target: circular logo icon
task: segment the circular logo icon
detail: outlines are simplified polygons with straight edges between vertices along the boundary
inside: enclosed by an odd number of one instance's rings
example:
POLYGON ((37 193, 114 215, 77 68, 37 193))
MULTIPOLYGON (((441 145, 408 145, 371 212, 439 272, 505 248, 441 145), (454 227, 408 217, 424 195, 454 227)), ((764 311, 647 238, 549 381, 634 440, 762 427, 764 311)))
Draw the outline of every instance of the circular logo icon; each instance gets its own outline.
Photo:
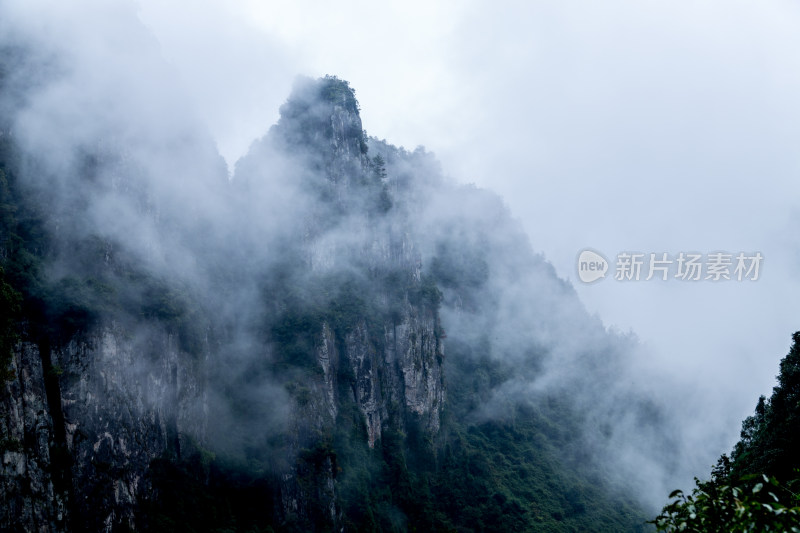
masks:
POLYGON ((604 278, 608 269, 608 261, 599 253, 593 250, 585 249, 579 253, 577 265, 579 279, 585 283, 591 283, 604 278))

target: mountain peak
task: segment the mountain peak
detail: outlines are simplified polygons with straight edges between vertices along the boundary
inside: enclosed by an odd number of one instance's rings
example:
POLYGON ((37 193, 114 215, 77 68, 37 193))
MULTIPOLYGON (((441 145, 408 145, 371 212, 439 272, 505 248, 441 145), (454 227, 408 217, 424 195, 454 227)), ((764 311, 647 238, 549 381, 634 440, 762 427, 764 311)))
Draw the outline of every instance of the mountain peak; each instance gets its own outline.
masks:
POLYGON ((280 109, 280 119, 277 126, 278 131, 287 143, 305 145, 313 149, 336 148, 348 144, 353 155, 366 153, 366 142, 354 89, 350 87, 348 82, 333 76, 327 76, 315 80, 308 78, 298 78, 287 101, 280 109))
POLYGON ((366 133, 363 129, 355 93, 347 81, 329 75, 315 80, 303 77, 298 78, 288 99, 280 109, 280 119, 271 132, 272 139, 286 152, 300 156, 311 169, 323 171, 327 179, 334 184, 349 184, 355 180, 360 181, 368 165, 366 133))

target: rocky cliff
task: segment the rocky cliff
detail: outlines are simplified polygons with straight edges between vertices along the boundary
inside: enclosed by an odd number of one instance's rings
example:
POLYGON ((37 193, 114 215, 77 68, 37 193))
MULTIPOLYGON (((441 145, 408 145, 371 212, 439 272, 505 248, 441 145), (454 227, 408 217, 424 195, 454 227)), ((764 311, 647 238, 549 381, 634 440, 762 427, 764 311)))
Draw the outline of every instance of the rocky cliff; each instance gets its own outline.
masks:
POLYGON ((146 339, 136 338, 119 326, 111 325, 76 337, 57 349, 43 344, 21 343, 13 360, 14 379, 6 384, 2 402, 2 431, 11 444, 3 455, 3 528, 12 531, 104 531, 120 524, 135 524, 135 514, 140 500, 152 497, 148 471, 151 461, 168 454, 180 457, 181 440, 202 440, 207 419, 203 415, 204 405, 202 363, 180 351, 171 335, 154 330, 146 339))
MULTIPOLYGON (((190 456, 228 454, 236 461, 244 448, 227 430, 239 422, 261 432, 260 418, 274 420, 278 411, 285 413, 262 439, 283 441, 279 447, 252 452, 275 463, 264 471, 277 480, 272 505, 276 520, 333 527, 344 519, 337 479, 343 463, 331 446, 341 425, 349 425, 368 449, 374 449, 388 430, 398 435, 421 432, 430 441, 438 435, 445 396, 442 329, 438 312, 440 292, 422 273, 420 251, 403 219, 384 216, 392 208, 385 171, 367 156, 366 142, 352 89, 338 78, 302 82, 283 108, 281 121, 241 162, 227 193, 232 204, 245 205, 265 173, 277 172, 314 192, 297 205, 281 234, 259 234, 258 221, 248 218, 261 204, 232 214, 231 228, 247 225, 248 230, 221 232, 219 239, 250 247, 264 246, 263 264, 201 263, 209 258, 206 248, 193 255, 203 280, 187 282, 190 300, 200 307, 191 313, 194 326, 192 342, 186 342, 186 309, 172 310, 169 289, 136 290, 139 309, 120 309, 122 271, 134 285, 142 282, 106 256, 94 272, 109 294, 81 304, 92 319, 54 331, 25 316, 10 368, 13 374, 0 397, 0 429, 3 445, 0 528, 10 531, 106 531, 150 529, 153 523, 143 510, 161 495, 150 470, 155 460, 180 463, 190 456), (250 408, 229 397, 216 404, 226 384, 242 376, 228 369, 244 357, 263 374, 252 390, 265 383, 281 392, 242 419, 224 413, 250 408), (260 312, 237 313, 238 284, 256 287, 260 312), (221 292, 208 297, 197 287, 215 283, 221 292), (297 258, 288 272, 274 256, 297 258), (282 153, 279 171, 272 158, 282 153), (140 301, 155 297, 155 304, 140 301)), ((86 236, 66 234, 62 228, 56 252, 43 252, 39 261, 59 265, 61 279, 83 275, 71 269, 91 258, 65 259, 62 251, 85 242, 86 236)), ((93 179, 103 174, 102 160, 114 160, 113 183, 135 181, 135 166, 106 155, 92 159, 93 179)), ((24 198, 25 166, 6 166, 10 176, 24 198)), ((125 243, 95 227, 90 236, 124 250, 125 243)), ((162 216, 150 206, 141 210, 143 217, 162 216)), ((44 228, 65 225, 65 221, 42 221, 44 228)), ((87 286, 101 284, 92 276, 87 286)))
MULTIPOLYGON (((302 184, 318 194, 307 217, 297 227, 304 282, 334 295, 320 299, 317 293, 289 313, 314 314, 309 332, 314 346, 313 372, 293 379, 292 436, 291 455, 332 439, 342 419, 352 416, 346 405, 359 414, 355 425, 363 427, 363 436, 369 448, 374 448, 387 428, 402 433, 420 430, 432 440, 438 434, 446 394, 443 367, 444 348, 438 311, 440 295, 434 283, 422 276, 420 247, 411 239, 411 228, 399 217, 385 215, 391 208, 387 179, 374 161, 370 160, 354 94, 345 81, 330 77, 315 81, 301 80, 287 103, 282 108, 282 119, 240 164, 234 179, 250 184, 259 178, 254 170, 272 166, 268 157, 276 151, 287 155, 291 165, 310 180, 302 184)), ((322 499, 332 524, 339 523, 341 510, 337 506, 335 453, 322 462, 322 472, 317 472, 312 491, 326 486, 323 496, 312 496, 298 479, 303 477, 303 465, 296 466, 282 477, 282 492, 293 496, 283 499, 284 510, 309 516, 303 502, 322 499)))
POLYGON ((274 126, 238 162, 230 177, 213 143, 166 81, 157 49, 128 45, 98 25, 95 30, 130 54, 123 57, 82 40, 38 40, 22 31, 0 37, 0 527, 9 531, 639 531, 642 517, 629 495, 653 483, 653 453, 676 453, 675 435, 665 431, 658 406, 634 390, 624 366, 635 342, 607 331, 600 320, 587 314, 573 290, 534 249, 499 197, 484 190, 447 181, 430 152, 395 147, 365 135, 354 90, 337 77, 298 81, 274 126), (138 68, 97 69, 104 61, 138 68), (607 482, 613 476, 624 481, 624 489, 607 482))

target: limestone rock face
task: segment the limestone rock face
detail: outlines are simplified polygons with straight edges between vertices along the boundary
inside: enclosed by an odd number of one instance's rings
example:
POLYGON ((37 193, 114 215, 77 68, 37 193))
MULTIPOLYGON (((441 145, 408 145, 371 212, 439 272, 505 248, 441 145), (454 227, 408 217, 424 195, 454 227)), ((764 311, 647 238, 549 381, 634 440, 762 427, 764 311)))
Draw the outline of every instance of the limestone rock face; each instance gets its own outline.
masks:
POLYGON ((145 338, 132 337, 130 332, 118 327, 107 327, 84 340, 74 340, 54 354, 53 360, 63 371, 59 379, 67 449, 72 459, 72 485, 82 493, 96 495, 90 503, 76 498, 74 524, 80 523, 80 517, 96 517, 84 526, 88 529, 100 528, 101 524, 135 523, 134 515, 139 498, 148 498, 150 488, 147 474, 151 461, 167 454, 180 458, 182 439, 190 438, 201 442, 204 436, 205 416, 204 378, 198 370, 203 354, 187 354, 180 351, 174 336, 150 330, 145 338))
MULTIPOLYGON (((302 253, 311 276, 322 278, 343 272, 355 272, 362 292, 353 296, 373 304, 373 311, 352 311, 345 319, 323 320, 316 337, 316 363, 321 370, 303 386, 308 392, 298 396, 294 408, 296 450, 308 445, 308 435, 331 435, 346 406, 354 406, 360 416, 368 446, 374 449, 388 427, 404 435, 412 425, 434 438, 438 432, 446 391, 443 368, 444 349, 437 303, 418 296, 424 284, 421 253, 401 210, 385 216, 376 208, 386 185, 376 165, 366 155, 361 122, 351 89, 341 80, 328 78, 300 87, 282 109, 282 118, 265 141, 283 146, 286 152, 299 154, 293 163, 310 171, 317 170, 324 205, 331 206, 304 222, 302 253), (309 145, 316 147, 312 154, 305 151, 309 145)), ((308 473, 299 465, 283 479, 282 491, 293 496, 282 501, 284 513, 304 515, 303 500, 327 501, 332 524, 337 521, 335 466, 327 460, 317 463, 312 493, 308 493, 308 473), (331 491, 320 493, 319 486, 329 486, 331 491)), ((251 166, 261 147, 255 146, 248 158, 251 166)))
POLYGON ((37 346, 24 342, 17 349, 11 364, 16 378, 6 383, 0 399, 0 432, 2 436, 2 476, 0 480, 0 529, 11 531, 17 530, 32 531, 66 531, 66 522, 63 486, 56 488, 51 471, 51 448, 54 444, 53 421, 50 415, 45 388, 42 361, 37 346))
POLYGON ((203 439, 205 425, 202 374, 194 357, 179 351, 172 336, 153 330, 143 339, 133 337, 129 331, 114 325, 99 329, 95 334, 73 339, 59 350, 23 342, 14 359, 16 378, 6 385, 6 393, 0 404, 4 434, 8 436, 3 457, 3 477, 2 494, 5 525, 33 531, 62 531, 69 524, 70 530, 104 531, 121 524, 136 527, 135 512, 140 499, 148 499, 151 489, 148 472, 152 460, 170 454, 180 456, 181 440, 190 436, 197 442, 203 439), (49 355, 42 356, 40 349, 49 349, 49 355))
MULTIPOLYGON (((268 419, 273 411, 284 410, 290 414, 283 430, 284 454, 280 461, 274 506, 277 516, 306 518, 320 509, 335 526, 340 520, 336 457, 327 447, 343 417, 358 427, 358 437, 369 450, 377 447, 388 430, 402 436, 412 429, 436 436, 446 395, 443 367, 444 352, 437 299, 438 290, 423 278, 421 252, 401 211, 392 212, 385 172, 369 158, 354 93, 345 82, 330 77, 300 86, 282 109, 282 118, 264 140, 289 160, 287 166, 309 190, 295 227, 285 230, 293 247, 291 253, 300 258, 293 277, 332 296, 311 295, 328 304, 302 333, 310 339, 301 366, 294 359, 285 362, 291 370, 270 378, 272 386, 287 388, 288 405, 269 405, 258 415, 268 419), (347 300, 337 296, 353 282, 347 300)), ((201 449, 214 454, 215 412, 209 398, 220 399, 213 373, 226 366, 227 346, 238 346, 230 316, 220 326, 213 341, 208 335, 188 351, 166 323, 136 315, 126 321, 102 315, 90 328, 58 341, 41 334, 23 334, 12 361, 13 379, 3 385, 0 403, 0 529, 10 531, 94 531, 143 530, 139 515, 142 504, 159 498, 151 471, 154 460, 175 460, 201 449)), ((282 349, 267 324, 250 360, 280 360, 282 349)), ((231 187, 258 178, 246 174, 260 167, 263 146, 255 145, 231 187)), ((116 268, 108 251, 97 270, 116 268)), ((253 419, 253 428, 266 426, 253 419)))

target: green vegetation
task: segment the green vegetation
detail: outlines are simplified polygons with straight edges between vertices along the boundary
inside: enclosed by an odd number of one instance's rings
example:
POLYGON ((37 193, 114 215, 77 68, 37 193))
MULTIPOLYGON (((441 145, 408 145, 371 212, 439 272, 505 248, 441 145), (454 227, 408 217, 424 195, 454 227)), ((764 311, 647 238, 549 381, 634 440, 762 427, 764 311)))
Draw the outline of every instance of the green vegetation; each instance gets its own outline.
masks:
POLYGON ((192 533, 202 531, 213 533, 243 532, 250 533, 273 533, 271 525, 275 520, 273 510, 275 480, 257 478, 240 469, 237 465, 221 463, 198 451, 183 460, 165 459, 156 460, 151 464, 150 479, 159 498, 141 501, 136 520, 143 531, 167 531, 177 533, 192 533))
POLYGON ((484 338, 471 343, 460 342, 454 339, 449 342, 447 359, 449 408, 440 454, 435 499, 447 519, 448 530, 471 531, 646 531, 645 516, 629 494, 608 484, 577 438, 581 433, 580 413, 576 412, 567 398, 551 395, 542 395, 531 399, 529 404, 503 402, 492 407, 496 412, 482 420, 474 414, 492 403, 493 391, 513 377, 518 370, 489 357, 489 340, 484 338))
POLYGON ((24 449, 22 443, 17 439, 9 437, 5 437, 0 440, 0 454, 7 452, 22 452, 24 449))
POLYGON ((334 75, 325 75, 318 83, 320 96, 323 101, 327 101, 342 106, 347 110, 353 113, 358 113, 361 109, 355 95, 355 90, 351 88, 348 81, 341 79, 334 75))
MULTIPOLYGON (((387 176, 386 164, 382 156, 378 155, 368 161, 370 172, 364 184, 368 188, 367 195, 371 204, 367 206, 367 211, 370 215, 375 216, 385 215, 393 206, 393 201, 386 182, 387 176)), ((363 152, 366 153, 366 140, 362 139, 363 152)), ((366 133, 364 132, 364 138, 366 138, 366 133)))
POLYGON ((705 482, 695 479, 697 485, 690 495, 685 495, 680 489, 669 495, 675 501, 665 506, 661 514, 653 521, 659 531, 698 533, 733 533, 800 532, 800 495, 781 485, 774 477, 749 475, 742 478, 735 485, 730 483, 728 477, 724 475, 705 482))
POLYGON ((420 285, 415 285, 409 293, 409 300, 412 304, 428 308, 433 311, 437 311, 442 301, 442 294, 437 285, 434 276, 422 274, 420 285))
POLYGON ((450 437, 443 453, 443 463, 434 492, 435 500, 446 517, 447 530, 478 531, 644 531, 644 520, 635 503, 603 485, 600 479, 578 475, 584 468, 567 467, 556 447, 558 441, 548 434, 550 422, 521 407, 514 422, 488 421, 480 424, 464 426, 450 437))
POLYGON ((263 319, 266 329, 260 333, 276 345, 279 364, 314 369, 318 366, 315 357, 315 349, 320 340, 323 324, 327 324, 333 331, 337 343, 342 344, 347 334, 360 325, 365 324, 375 346, 382 346, 384 323, 399 323, 407 305, 416 305, 435 312, 441 303, 441 293, 432 277, 425 275, 418 282, 407 271, 393 270, 377 272, 370 278, 348 271, 297 278, 289 264, 264 287, 264 299, 272 304, 263 319))
POLYGON ((800 331, 793 334, 793 344, 787 356, 781 361, 778 382, 769 401, 763 396, 759 398, 754 415, 743 421, 740 441, 736 444, 730 459, 724 454, 714 469, 710 480, 702 482, 696 479, 696 487, 689 496, 677 490, 669 496, 672 500, 654 521, 660 531, 719 532, 749 532, 786 531, 800 532, 800 457, 797 453, 800 447, 800 331))
POLYGON ((132 259, 106 239, 93 235, 67 242, 54 242, 45 209, 34 190, 26 190, 19 186, 11 164, 16 160, 16 150, 6 138, 0 142, 0 253, 0 338, 0 365, 6 370, 10 348, 17 340, 18 318, 25 316, 31 339, 45 339, 54 346, 67 341, 77 333, 85 332, 102 320, 120 319, 157 321, 177 336, 182 349, 193 354, 202 349, 203 326, 197 299, 191 296, 191 291, 175 280, 164 280, 147 273, 132 259), (57 276, 45 274, 45 265, 59 264, 68 274, 57 276))
POLYGON ((18 329, 21 295, 5 282, 5 277, 4 270, 0 266, 0 386, 10 379, 14 378, 14 373, 9 367, 11 361, 13 357, 13 350, 19 339, 18 329))
MULTIPOLYGON (((343 356, 337 363, 337 415, 331 424, 297 420, 297 435, 249 424, 275 409, 275 398, 257 387, 278 383, 301 409, 314 409, 322 371, 315 357, 326 324, 341 355, 351 333, 365 331, 365 349, 384 354, 387 331, 414 316, 431 321, 437 342, 445 337, 437 316, 447 291, 459 293, 466 310, 493 305, 486 297, 489 268, 484 243, 441 243, 422 277, 406 266, 388 267, 363 258, 361 249, 341 259, 348 265, 333 273, 310 270, 301 239, 286 238, 285 247, 269 243, 281 256, 247 281, 260 288, 257 310, 242 318, 227 309, 215 324, 218 345, 248 353, 240 375, 207 376, 214 399, 231 403, 217 412, 234 420, 211 420, 208 425, 230 429, 235 450, 181 449, 176 421, 167 421, 167 454, 152 463, 142 493, 137 522, 144 531, 328 531, 336 524, 348 531, 461 531, 638 531, 646 527, 635 504, 607 485, 580 445, 581 417, 564 398, 543 395, 530 404, 510 403, 489 417, 481 410, 519 369, 491 358, 491 342, 477 330, 475 342, 449 341, 446 368, 449 401, 439 434, 432 436, 402 403, 402 382, 395 384, 401 392, 380 390, 383 411, 382 435, 370 449, 363 415, 356 403, 356 371, 343 356), (293 467, 295 487, 280 477, 293 467), (246 332, 240 347, 237 328, 246 332)), ((216 314, 211 302, 220 301, 173 277, 148 271, 118 243, 100 235, 55 230, 44 200, 15 181, 13 150, 4 139, 0 143, 0 305, 0 362, 4 380, 23 316, 29 340, 40 343, 48 398, 57 435, 51 454, 60 492, 71 490, 72 457, 67 446, 60 385, 65 383, 60 366, 50 361, 50 350, 107 321, 116 320, 135 325, 156 325, 177 336, 183 352, 201 354, 216 314)), ((330 107, 315 105, 324 102, 358 113, 354 92, 345 81, 330 76, 310 86, 313 99, 293 98, 284 107, 281 125, 291 154, 299 151, 312 171, 329 168, 330 107)), ((355 158, 353 168, 338 169, 352 182, 352 204, 343 205, 328 183, 315 183, 318 202, 306 216, 314 221, 311 233, 336 226, 354 205, 370 224, 396 209, 387 185, 387 163, 381 156, 355 158)), ((218 265, 218 286, 237 288, 239 266, 218 265)), ((366 135, 355 119, 346 128, 366 155, 366 135)), ((106 475, 124 467, 98 457, 91 466, 106 475)), ((226 352, 208 366, 241 363, 226 352)), ((0 440, 0 450, 16 450, 19 442, 0 440)), ((108 494, 114 489, 107 483, 96 488, 108 494)), ((238 295, 224 300, 223 304, 236 305, 238 295)), ((100 164, 87 155, 87 167, 100 164)), ((380 376, 385 367, 369 369, 380 376)), ((322 174, 309 172, 310 181, 322 174)))
POLYGON ((780 364, 780 371, 771 397, 768 401, 762 396, 758 402, 753 416, 747 418, 742 425, 741 440, 736 444, 731 459, 731 472, 734 477, 763 473, 786 480, 800 469, 800 456, 797 452, 800 448, 800 331, 793 334, 793 344, 789 352, 780 364))
POLYGON ((420 438, 421 432, 401 433, 388 427, 374 449, 368 449, 361 415, 351 403, 338 418, 334 435, 324 436, 300 451, 297 463, 298 481, 310 497, 303 503, 302 514, 291 515, 283 522, 274 514, 268 519, 258 514, 256 502, 249 494, 263 498, 259 508, 269 510, 267 502, 276 501, 278 483, 268 474, 249 473, 218 460, 211 460, 210 479, 199 457, 181 463, 167 462, 155 464, 160 498, 147 509, 157 523, 181 529, 203 523, 210 527, 229 527, 234 531, 249 531, 232 524, 259 524, 282 532, 329 531, 333 524, 328 503, 332 495, 325 488, 331 476, 336 480, 336 504, 341 513, 341 526, 348 531, 421 531, 462 532, 515 531, 592 532, 646 531, 644 520, 634 503, 604 486, 597 478, 583 478, 558 460, 554 445, 542 431, 550 424, 529 413, 517 412, 517 422, 491 422, 450 426, 445 443, 437 446, 420 438))

